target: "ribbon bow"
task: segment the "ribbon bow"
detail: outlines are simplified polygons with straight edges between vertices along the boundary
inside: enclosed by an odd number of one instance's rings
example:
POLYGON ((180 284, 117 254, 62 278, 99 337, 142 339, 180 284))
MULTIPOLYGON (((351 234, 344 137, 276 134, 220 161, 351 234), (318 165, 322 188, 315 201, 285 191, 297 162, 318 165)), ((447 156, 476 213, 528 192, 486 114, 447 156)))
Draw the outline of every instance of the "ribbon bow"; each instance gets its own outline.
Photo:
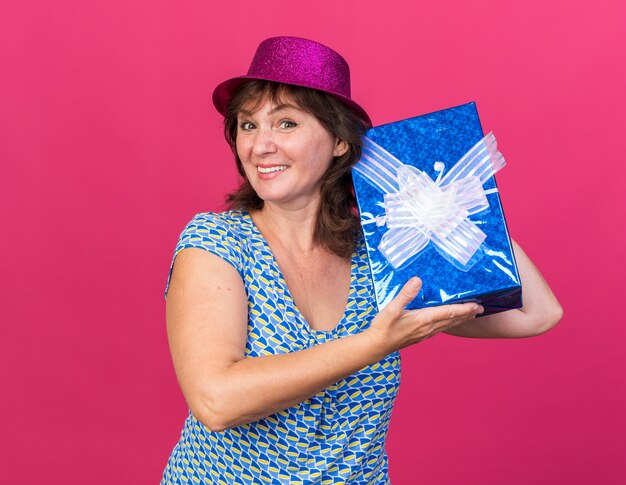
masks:
POLYGON ((412 166, 404 164, 370 139, 365 136, 362 157, 353 170, 364 176, 366 180, 384 193, 385 215, 375 218, 377 225, 386 225, 388 229, 381 239, 378 249, 391 264, 396 269, 415 257, 432 241, 441 254, 462 270, 468 270, 476 259, 472 260, 487 236, 468 217, 489 208, 489 203, 486 196, 498 189, 484 190, 483 184, 506 164, 505 160, 497 148, 497 142, 492 132, 475 144, 443 177, 444 162, 435 162, 434 167, 438 175, 435 181, 426 173, 412 166))

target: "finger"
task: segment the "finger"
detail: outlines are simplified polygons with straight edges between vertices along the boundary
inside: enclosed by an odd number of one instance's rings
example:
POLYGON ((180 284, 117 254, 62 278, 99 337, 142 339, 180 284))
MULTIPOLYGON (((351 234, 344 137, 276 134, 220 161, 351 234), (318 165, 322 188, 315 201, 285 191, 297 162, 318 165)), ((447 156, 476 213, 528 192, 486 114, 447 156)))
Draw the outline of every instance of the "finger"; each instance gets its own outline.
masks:
POLYGON ((459 323, 475 315, 480 312, 480 306, 475 303, 465 303, 463 304, 454 304, 435 307, 430 307, 423 309, 424 314, 423 317, 437 324, 438 327, 447 325, 452 321, 459 321, 459 323))
POLYGON ((476 318, 477 313, 473 313, 468 316, 458 317, 451 320, 445 320, 439 323, 439 327, 435 332, 447 332, 451 329, 462 324, 472 320, 476 318))
POLYGON ((407 281, 395 298, 385 307, 384 311, 399 315, 405 308, 418 294, 422 286, 422 281, 417 277, 413 277, 407 281))

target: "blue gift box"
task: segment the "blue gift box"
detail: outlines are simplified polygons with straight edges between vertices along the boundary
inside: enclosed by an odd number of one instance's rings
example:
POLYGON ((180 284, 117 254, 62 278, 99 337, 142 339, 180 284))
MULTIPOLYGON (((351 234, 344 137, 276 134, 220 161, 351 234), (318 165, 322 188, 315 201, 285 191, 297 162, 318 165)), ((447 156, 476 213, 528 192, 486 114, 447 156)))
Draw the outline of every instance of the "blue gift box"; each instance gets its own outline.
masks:
POLYGON ((521 307, 521 284, 494 177, 491 172, 498 156, 502 166, 505 162, 495 147, 495 140, 484 136, 474 102, 460 106, 372 128, 366 134, 362 159, 353 169, 353 180, 379 309, 383 308, 412 276, 419 276, 424 283, 417 298, 408 305, 409 309, 470 301, 482 303, 487 314, 521 307), (470 174, 465 167, 469 158, 476 164, 470 174), (478 172, 483 178, 475 178, 478 172))

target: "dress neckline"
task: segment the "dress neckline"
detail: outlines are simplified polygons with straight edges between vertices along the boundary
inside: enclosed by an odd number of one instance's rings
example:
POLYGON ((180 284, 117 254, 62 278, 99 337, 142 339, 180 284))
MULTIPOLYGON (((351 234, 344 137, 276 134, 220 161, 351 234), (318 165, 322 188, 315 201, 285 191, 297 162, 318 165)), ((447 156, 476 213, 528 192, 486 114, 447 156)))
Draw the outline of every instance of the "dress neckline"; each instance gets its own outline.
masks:
POLYGON ((274 254, 265 238, 250 215, 247 211, 240 212, 244 218, 249 224, 254 234, 262 243, 264 248, 271 257, 271 264, 273 265, 286 297, 292 302, 294 312, 307 331, 313 334, 326 337, 336 335, 343 327, 347 318, 351 301, 355 290, 354 285, 355 275, 357 264, 357 253, 358 247, 354 248, 351 258, 349 292, 343 313, 340 319, 332 329, 328 330, 320 330, 312 328, 309 323, 300 311, 290 291, 278 264, 274 254))

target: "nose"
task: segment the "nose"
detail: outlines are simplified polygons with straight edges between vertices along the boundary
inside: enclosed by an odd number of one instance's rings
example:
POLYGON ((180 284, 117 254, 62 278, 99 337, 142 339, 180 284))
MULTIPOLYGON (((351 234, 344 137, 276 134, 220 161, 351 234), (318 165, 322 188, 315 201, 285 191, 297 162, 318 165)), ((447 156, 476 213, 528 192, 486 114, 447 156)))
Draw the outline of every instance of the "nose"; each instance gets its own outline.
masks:
POLYGON ((253 153, 257 156, 261 157, 266 155, 275 153, 277 150, 275 135, 272 130, 268 126, 267 128, 258 128, 256 133, 254 137, 253 146, 253 153))

